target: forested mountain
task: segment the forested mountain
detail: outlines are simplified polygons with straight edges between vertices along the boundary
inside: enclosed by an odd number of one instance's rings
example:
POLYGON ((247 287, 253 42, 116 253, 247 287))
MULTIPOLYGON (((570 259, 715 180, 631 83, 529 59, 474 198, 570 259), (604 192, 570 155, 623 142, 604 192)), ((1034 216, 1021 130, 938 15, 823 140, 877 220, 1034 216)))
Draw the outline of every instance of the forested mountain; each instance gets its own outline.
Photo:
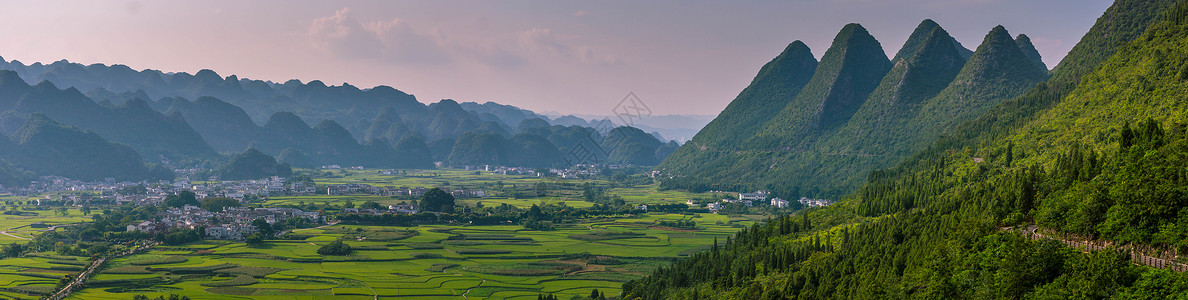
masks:
MULTIPOLYGON (((305 83, 295 80, 279 83, 222 76, 208 69, 193 73, 166 73, 154 70, 136 71, 122 65, 81 65, 63 60, 49 64, 12 62, 1 60, 0 83, 0 128, 10 135, 23 125, 29 114, 39 112, 85 130, 91 130, 107 140, 129 145, 151 162, 208 161, 214 166, 224 165, 225 157, 251 148, 297 167, 314 167, 327 164, 357 165, 385 168, 432 167, 434 161, 446 161, 449 165, 462 166, 470 163, 524 165, 540 167, 564 165, 561 154, 573 145, 572 129, 548 127, 547 118, 517 107, 492 103, 460 103, 448 99, 427 105, 417 102, 413 96, 387 86, 360 89, 349 84, 330 86, 316 80, 305 83), (486 137, 497 134, 501 150, 515 155, 472 159, 474 155, 461 154, 450 157, 453 152, 466 153, 474 149, 452 149, 455 144, 471 146, 475 137, 486 137), (528 119, 544 119, 548 131, 522 136, 514 127, 528 119), (41 82, 31 87, 26 82, 41 82)), ((648 158, 631 160, 654 165, 659 161, 655 155, 671 153, 656 137, 648 136, 649 141, 635 141, 649 146, 625 148, 613 154, 617 157, 648 158)), ((625 163, 627 159, 617 159, 612 163, 625 163)))
POLYGON ((14 133, 11 142, 5 142, 0 158, 40 175, 54 175, 86 180, 101 180, 108 178, 123 180, 154 178, 172 178, 172 171, 147 167, 141 159, 140 155, 130 147, 105 140, 94 132, 86 131, 54 121, 40 112, 31 115, 23 126, 14 133))
MULTIPOLYGON (((858 188, 870 170, 887 166, 923 148, 935 138, 961 122, 974 118, 1004 100, 1017 96, 1047 76, 1047 70, 1029 58, 1027 52, 1035 52, 1028 40, 1016 41, 1000 26, 991 30, 977 50, 970 54, 940 26, 931 20, 924 20, 906 41, 889 70, 884 71, 878 43, 856 24, 847 25, 824 57, 808 87, 765 125, 766 129, 743 142, 732 145, 701 144, 698 138, 685 145, 660 165, 660 169, 676 177, 662 183, 668 187, 700 190, 713 189, 738 190, 768 189, 786 197, 837 197, 858 188), (804 99, 833 99, 846 96, 845 110, 814 110, 804 99), (868 69, 849 68, 846 72, 831 71, 823 66, 860 65, 868 69), (822 115, 835 115, 833 121, 813 118, 822 115), (858 47, 865 50, 851 50, 846 47, 858 47)), ((749 116, 725 111, 715 120, 750 120, 749 116)), ((707 125, 704 135, 749 136, 750 132, 710 132, 707 125)))
POLYGON ((274 158, 263 153, 253 148, 248 148, 243 152, 234 156, 230 161, 219 170, 218 174, 222 180, 245 180, 265 178, 272 176, 276 176, 287 177, 291 175, 291 170, 289 165, 284 163, 278 163, 274 158))
POLYGON ((956 299, 1048 299, 1089 298, 1156 299, 1179 298, 1188 293, 1188 275, 1130 264, 1128 253, 1108 250, 1086 253, 1065 247, 1058 241, 1033 241, 1002 227, 1024 228, 1033 220, 1045 233, 1076 238, 1098 238, 1141 249, 1188 252, 1188 224, 1183 216, 1188 209, 1182 190, 1187 183, 1182 171, 1188 164, 1188 124, 1181 112, 1188 110, 1188 50, 1188 1, 1154 0, 1118 0, 1053 71, 1053 78, 961 125, 929 147, 889 169, 873 172, 861 191, 837 204, 793 218, 783 218, 748 228, 731 239, 655 272, 650 277, 623 285, 626 298, 667 299, 900 298, 956 299))
POLYGON ((2 123, 9 126, 3 130, 10 135, 17 129, 11 125, 22 124, 29 115, 35 113, 43 113, 48 117, 84 129, 94 131, 109 140, 131 146, 143 155, 153 158, 152 161, 158 161, 160 157, 171 159, 179 159, 189 157, 212 157, 216 152, 178 115, 166 116, 154 110, 143 100, 130 101, 117 106, 105 106, 91 100, 74 88, 60 89, 50 82, 43 82, 31 87, 10 71, 0 71, 0 90, 6 91, 0 100, 1 108, 6 112, 2 123))
POLYGON ((755 133, 776 114, 791 102, 813 75, 818 63, 808 47, 802 41, 795 41, 787 46, 778 56, 763 66, 749 85, 724 109, 720 115, 704 127, 692 140, 695 145, 707 147, 722 148, 733 147, 755 133))
POLYGON ((879 42, 860 25, 852 23, 842 28, 835 38, 830 48, 825 52, 812 77, 799 94, 768 122, 760 132, 744 143, 748 145, 765 148, 796 147, 801 143, 809 141, 819 133, 828 131, 845 124, 878 84, 882 77, 890 70, 891 66, 879 42))
MULTIPOLYGON (((524 109, 493 103, 459 103, 449 99, 426 105, 416 101, 415 97, 385 85, 362 90, 349 84, 330 87, 317 80, 304 83, 293 79, 282 84, 229 76, 225 78, 208 69, 193 74, 160 72, 155 70, 136 71, 122 65, 81 65, 63 60, 46 65, 0 60, 0 130, 11 136, 25 126, 30 115, 38 114, 88 132, 103 140, 127 145, 145 161, 187 167, 201 165, 232 170, 207 170, 238 178, 241 173, 227 163, 242 162, 245 149, 250 149, 252 161, 264 161, 255 154, 278 157, 281 163, 308 168, 326 164, 357 165, 381 168, 427 168, 442 160, 455 167, 473 164, 520 165, 536 167, 564 166, 562 154, 578 142, 576 134, 601 142, 604 138, 589 127, 571 128, 550 125, 546 118, 524 109), (513 128, 528 119, 544 121, 543 130, 529 134, 513 128), (492 147, 499 151, 483 154, 492 147)), ((632 135, 630 146, 599 157, 609 163, 655 164, 675 148, 650 135, 632 135)), ((63 173, 61 169, 39 161, 13 162, 18 164, 0 174, 0 184, 17 184, 33 175, 75 174, 97 179, 90 173, 63 173)), ((127 170, 120 179, 143 179, 149 172, 122 167, 111 170, 127 170)), ((124 160, 104 162, 73 161, 80 169, 91 170, 124 160)), ((125 165, 145 167, 140 162, 125 165)), ((167 177, 163 171, 153 176, 167 177)))

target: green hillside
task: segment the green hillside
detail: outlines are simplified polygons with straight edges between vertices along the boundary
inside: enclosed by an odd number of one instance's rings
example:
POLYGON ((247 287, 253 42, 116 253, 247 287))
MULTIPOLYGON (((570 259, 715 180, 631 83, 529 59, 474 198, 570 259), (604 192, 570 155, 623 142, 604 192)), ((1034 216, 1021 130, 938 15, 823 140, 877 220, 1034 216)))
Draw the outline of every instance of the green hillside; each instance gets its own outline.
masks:
MULTIPOLYGON (((1001 25, 988 33, 984 41, 967 61, 958 43, 941 27, 930 20, 924 20, 900 50, 901 56, 846 122, 838 128, 820 127, 795 137, 778 138, 765 132, 743 144, 732 147, 693 143, 687 144, 661 164, 659 169, 677 176, 664 181, 663 185, 670 188, 740 190, 769 189, 782 196, 793 198, 804 196, 835 198, 858 188, 871 170, 888 166, 925 147, 939 136, 962 122, 975 118, 1005 100, 1018 96, 1047 77, 1047 70, 1032 61, 1019 44, 1031 45, 1025 41, 1016 43, 1001 25)), ((768 129, 774 128, 772 124, 801 122, 800 128, 813 125, 805 110, 791 112, 786 108, 769 122, 768 129)), ((733 115, 724 111, 717 120, 747 119, 746 115, 733 115)), ((842 80, 833 90, 854 89, 851 80, 842 80)), ((821 66, 841 64, 827 52, 821 66)), ((707 132, 702 135, 741 136, 745 134, 707 132)), ((839 37, 854 36, 854 27, 847 27, 839 37)), ((831 53, 842 52, 836 44, 831 53)), ((788 108, 798 108, 793 102, 788 108)), ((823 66, 816 74, 822 75, 823 66)))
POLYGON ((800 41, 795 41, 787 46, 782 53, 763 66, 752 81, 714 120, 709 123, 691 140, 693 144, 719 148, 731 148, 755 133, 769 120, 797 96, 812 76, 818 64, 808 47, 800 41))
POLYGON ((957 128, 955 133, 893 168, 874 172, 861 192, 836 205, 806 213, 804 217, 779 219, 741 231, 734 239, 654 273, 644 280, 623 285, 627 296, 654 299, 887 298, 966 299, 1012 299, 1162 299, 1188 296, 1188 275, 1132 264, 1128 254, 1109 250, 1086 253, 1065 247, 1059 241, 1033 241, 1001 228, 1037 223, 1044 234, 1077 238, 1101 238, 1119 245, 1133 244, 1146 255, 1188 250, 1188 226, 1182 219, 1188 208, 1183 191, 1188 149, 1188 104, 1182 100, 1188 86, 1188 1, 1171 10, 1170 1, 1121 1, 1112 6, 1056 70, 1053 84, 1076 85, 1066 93, 1044 84, 957 128), (1172 11, 1172 18, 1152 26, 1138 38, 1133 34, 1158 19, 1160 11, 1172 11), (1000 115, 1002 123, 986 119, 1000 115), (1066 78, 1083 78, 1069 84, 1066 78))
POLYGON ((13 149, 4 159, 15 163, 19 167, 32 171, 39 175, 53 175, 86 180, 101 180, 109 177, 121 180, 134 180, 148 177, 149 170, 142 161, 140 156, 130 147, 109 142, 93 132, 81 130, 75 127, 67 126, 50 119, 43 114, 38 113, 31 115, 23 127, 12 136, 13 149))
POLYGON ((824 54, 813 76, 798 96, 765 125, 764 129, 746 143, 750 146, 764 148, 793 147, 813 137, 813 133, 831 130, 846 123, 886 73, 890 70, 891 66, 879 42, 860 25, 852 23, 845 26, 835 38, 832 45, 824 54))
MULTIPOLYGON (((892 63, 897 63, 903 59, 908 59, 915 55, 924 44, 926 40, 931 36, 934 29, 940 28, 940 25, 931 19, 925 19, 915 28, 905 43, 891 60, 892 63)), ((965 47, 955 39, 948 37, 962 59, 965 60, 972 56, 973 52, 965 47)))
POLYGON ((1030 60, 1045 69, 1047 68, 1043 62, 1041 56, 1034 46, 1029 37, 1024 34, 1019 34, 1015 39, 1017 45, 1030 60))

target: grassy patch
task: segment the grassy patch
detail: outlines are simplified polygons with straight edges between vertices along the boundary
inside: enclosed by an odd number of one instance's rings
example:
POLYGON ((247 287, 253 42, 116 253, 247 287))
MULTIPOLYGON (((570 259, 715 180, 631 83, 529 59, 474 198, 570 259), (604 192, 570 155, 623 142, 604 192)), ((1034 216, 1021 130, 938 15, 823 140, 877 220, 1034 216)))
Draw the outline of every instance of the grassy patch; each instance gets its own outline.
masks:
POLYGON ((279 272, 286 269, 267 267, 257 267, 237 266, 234 267, 228 268, 215 270, 214 273, 231 274, 235 274, 246 275, 256 277, 262 277, 279 272))
POLYGON ((598 241, 619 239, 636 238, 646 237, 646 235, 642 233, 619 231, 595 231, 590 233, 569 235, 568 237, 574 239, 585 241, 598 241))
POLYGON ((216 281, 212 282, 201 283, 200 285, 210 287, 220 287, 241 286, 254 284, 258 282, 254 277, 247 275, 239 275, 234 278, 229 280, 216 281))
POLYGON ((535 262, 536 263, 508 264, 476 265, 462 267, 463 270, 472 272, 496 275, 513 276, 530 276, 559 275, 579 270, 582 268, 573 264, 557 263, 535 262))
POLYGON ((150 274, 154 272, 147 270, 147 267, 143 266, 124 266, 122 267, 117 267, 104 270, 103 273, 108 274, 150 274))
POLYGON ((481 254, 507 254, 513 252, 509 250, 497 249, 453 249, 453 251, 459 254, 470 254, 474 255, 481 254))
POLYGON ((257 291, 253 288, 245 288, 233 286, 225 286, 223 287, 214 287, 206 289, 204 291, 214 294, 233 295, 240 296, 246 296, 251 295, 257 291))
POLYGON ((444 246, 440 244, 426 243, 409 243, 411 244, 407 244, 404 246, 414 249, 442 249, 444 246))
POLYGON ((183 256, 171 255, 147 255, 149 256, 140 257, 136 260, 130 261, 127 263, 134 265, 149 265, 168 264, 186 262, 187 258, 183 256))
POLYGON ((447 269, 459 266, 458 264, 434 264, 428 268, 425 269, 425 271, 432 272, 443 272, 447 269))

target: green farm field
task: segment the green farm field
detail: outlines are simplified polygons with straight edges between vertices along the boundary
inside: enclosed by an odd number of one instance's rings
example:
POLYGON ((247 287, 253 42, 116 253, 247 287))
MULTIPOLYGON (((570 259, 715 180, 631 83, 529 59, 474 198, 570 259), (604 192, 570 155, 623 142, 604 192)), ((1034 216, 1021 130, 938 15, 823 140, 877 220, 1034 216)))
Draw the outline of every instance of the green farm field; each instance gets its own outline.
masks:
MULTIPOLYGON (((519 225, 479 226, 436 225, 413 227, 355 226, 337 225, 295 232, 303 239, 269 241, 261 247, 251 248, 242 243, 208 241, 182 246, 157 246, 152 252, 116 259, 83 290, 72 295, 76 299, 127 299, 140 293, 150 296, 177 294, 196 299, 222 299, 239 297, 287 299, 402 297, 421 299, 445 298, 458 299, 464 294, 471 299, 534 299, 538 293, 552 293, 563 298, 587 294, 594 288, 616 295, 622 282, 638 278, 672 258, 688 255, 713 243, 714 238, 723 239, 737 230, 726 216, 707 214, 695 215, 647 214, 639 216, 560 225, 556 231, 526 231, 519 225), (342 239, 355 250, 349 256, 323 256, 315 253, 320 245, 342 239), (651 226, 656 220, 690 218, 699 224, 700 230, 668 230, 651 226)), ((734 222, 742 226, 751 222, 734 222)))
MULTIPOLYGON (((417 299, 533 299, 539 294, 553 294, 565 299, 578 295, 587 295, 595 288, 609 295, 617 295, 623 282, 637 279, 674 259, 708 248, 716 239, 723 240, 741 227, 763 219, 759 216, 729 216, 703 213, 672 214, 655 212, 601 217, 557 224, 552 231, 532 231, 518 225, 424 225, 415 227, 336 225, 294 231, 285 239, 269 240, 257 247, 230 241, 202 241, 179 246, 155 246, 150 252, 113 259, 84 288, 72 294, 70 299, 127 299, 143 294, 152 298, 177 294, 196 299, 298 299, 399 297, 417 299), (318 255, 317 248, 340 239, 354 250, 347 256, 318 255), (697 229, 678 229, 656 226, 659 220, 694 220, 697 229)), ((718 199, 722 194, 660 191, 655 183, 631 186, 605 180, 548 178, 447 169, 443 170, 403 170, 402 175, 382 175, 373 170, 340 170, 320 173, 312 179, 319 185, 356 183, 390 187, 452 187, 487 190, 489 197, 457 199, 457 205, 494 207, 505 204, 526 210, 533 205, 562 205, 581 209, 593 206, 583 195, 583 186, 595 185, 609 198, 621 199, 628 205, 682 203, 688 200, 718 199)), ((79 269, 74 261, 86 263, 82 257, 59 257, 51 253, 0 260, 0 298, 35 298, 52 291, 61 277, 79 269)), ((52 210, 27 211, 25 216, 0 215, 0 228, 14 236, 0 235, 0 244, 25 241, 46 229, 26 226, 38 222, 52 226, 90 221, 75 207, 65 217, 52 210)), ((313 204, 339 206, 349 202, 359 205, 370 200, 383 205, 416 203, 412 199, 370 195, 308 195, 265 198, 259 205, 267 207, 313 204)))

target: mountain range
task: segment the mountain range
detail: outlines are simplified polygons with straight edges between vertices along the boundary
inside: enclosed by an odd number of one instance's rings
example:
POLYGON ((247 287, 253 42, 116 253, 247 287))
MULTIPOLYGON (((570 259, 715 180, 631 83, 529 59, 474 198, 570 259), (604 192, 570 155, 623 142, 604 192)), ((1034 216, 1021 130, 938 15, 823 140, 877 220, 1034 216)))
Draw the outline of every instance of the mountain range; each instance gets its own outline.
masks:
POLYGON ((13 156, 1 156, 11 164, 1 163, 0 184, 19 184, 35 176, 56 175, 82 179, 113 178, 123 180, 170 178, 163 168, 204 167, 208 174, 235 177, 286 174, 289 167, 313 168, 324 164, 355 165, 380 168, 432 168, 435 161, 454 166, 493 164, 532 167, 561 167, 573 162, 563 157, 584 141, 624 140, 627 147, 611 148, 585 162, 655 165, 679 146, 674 142, 664 142, 658 134, 636 134, 643 131, 573 125, 565 126, 550 124, 557 121, 524 109, 490 102, 481 104, 446 100, 424 105, 413 96, 387 86, 360 89, 349 84, 329 86, 317 80, 305 83, 295 80, 280 83, 221 76, 208 69, 193 74, 131 69, 122 65, 83 65, 63 60, 47 64, 0 60, 0 131, 15 140, 29 134, 31 128, 57 128, 52 134, 82 139, 95 146, 94 156, 81 156, 67 148, 43 154, 64 156, 52 160, 21 149, 40 147, 56 149, 66 144, 41 144, 46 140, 20 138, 13 156), (266 174, 245 173, 239 166, 268 166, 266 174), (111 159, 100 161, 89 158, 107 156, 111 159))
POLYGON ((661 184, 666 187, 699 190, 769 190, 785 197, 818 197, 835 198, 855 190, 872 170, 885 167, 927 147, 928 143, 960 123, 975 118, 1003 101, 1017 96, 1048 77, 1048 71, 1026 35, 1011 36, 1002 25, 991 29, 975 51, 967 50, 935 21, 923 20, 891 61, 880 43, 859 24, 849 24, 842 28, 819 62, 814 60, 810 49, 799 41, 793 42, 779 55, 761 69, 753 81, 708 125, 657 168, 671 177, 661 184))
MULTIPOLYGON (((1001 91, 1015 95, 943 130, 943 134, 922 142, 922 149, 868 173, 857 189, 830 206, 802 211, 795 217, 782 217, 741 230, 731 239, 656 271, 646 278, 624 284, 624 298, 659 299, 805 299, 831 298, 1016 299, 1181 299, 1188 291, 1188 275, 1166 268, 1188 244, 1183 170, 1188 164, 1188 123, 1182 115, 1188 108, 1188 45, 1188 0, 1117 0, 1050 73, 1041 72, 1023 36, 1012 38, 1002 29, 994 28, 960 71, 985 78, 1000 74, 999 83, 1022 87, 1022 92, 1001 91), (980 54, 983 66, 971 69, 980 54), (1086 244, 1107 245, 1100 249, 1085 248, 1086 244), (1007 58, 1012 64, 986 63, 1007 58)), ((955 86, 967 74, 960 74, 931 100, 954 92, 979 93, 995 89, 968 82, 955 86)), ((928 113, 958 111, 954 109, 926 109, 928 113)))

